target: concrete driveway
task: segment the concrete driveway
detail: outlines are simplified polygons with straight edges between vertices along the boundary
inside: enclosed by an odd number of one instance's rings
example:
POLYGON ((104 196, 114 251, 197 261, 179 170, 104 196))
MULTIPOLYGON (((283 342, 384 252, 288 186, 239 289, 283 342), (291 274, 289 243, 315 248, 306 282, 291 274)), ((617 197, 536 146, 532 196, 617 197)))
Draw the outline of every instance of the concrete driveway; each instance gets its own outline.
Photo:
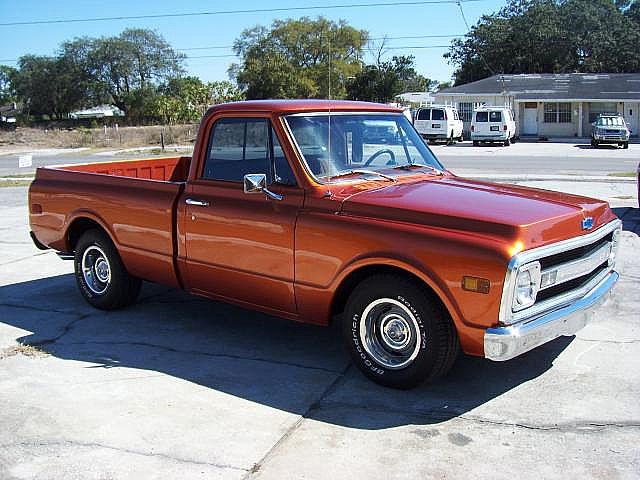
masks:
POLYGON ((640 473, 640 240, 635 233, 624 231, 619 263, 622 278, 610 302, 600 311, 595 321, 575 337, 561 338, 512 361, 500 364, 462 356, 446 380, 409 391, 393 391, 371 383, 350 365, 335 327, 326 329, 289 322, 147 284, 137 305, 119 312, 102 312, 89 307, 78 294, 70 263, 34 249, 28 238, 26 188, 0 188, 0 467, 0 479, 211 479, 461 478, 605 478, 638 479, 640 473))

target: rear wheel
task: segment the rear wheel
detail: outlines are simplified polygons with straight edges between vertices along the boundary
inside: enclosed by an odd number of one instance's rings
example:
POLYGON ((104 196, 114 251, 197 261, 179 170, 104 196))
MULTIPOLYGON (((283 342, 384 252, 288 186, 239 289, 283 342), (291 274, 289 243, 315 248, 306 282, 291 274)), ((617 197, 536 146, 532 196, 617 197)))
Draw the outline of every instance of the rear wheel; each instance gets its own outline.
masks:
POLYGON ((473 146, 479 146, 479 141, 475 140, 473 140, 473 146))
POLYGON ((123 307, 134 302, 140 292, 141 280, 128 274, 116 249, 108 236, 98 229, 85 232, 76 244, 74 263, 76 280, 82 295, 90 304, 99 309, 106 310, 111 310, 123 307))
POLYGON ((385 274, 370 277, 358 285, 349 298, 345 311, 343 326, 343 337, 354 362, 367 377, 382 385, 402 389, 411 388, 425 381, 432 381, 448 373, 460 350, 457 334, 451 318, 439 302, 419 284, 402 276, 385 274))
POLYGON ((598 147, 598 143, 593 137, 591 140, 591 145, 593 148, 597 148, 598 147))
POLYGON ((629 142, 624 142, 623 144, 623 148, 626 149, 630 148, 629 147, 629 142))

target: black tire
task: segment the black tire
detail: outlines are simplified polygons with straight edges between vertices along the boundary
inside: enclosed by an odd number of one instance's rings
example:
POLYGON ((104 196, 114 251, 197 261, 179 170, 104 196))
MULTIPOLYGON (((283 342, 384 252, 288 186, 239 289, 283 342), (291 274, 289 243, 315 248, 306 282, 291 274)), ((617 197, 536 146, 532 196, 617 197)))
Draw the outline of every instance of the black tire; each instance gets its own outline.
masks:
POLYGON ((511 145, 511 141, 509 137, 507 136, 506 140, 504 142, 504 146, 509 146, 511 145))
POLYGON ((629 142, 624 142, 623 145, 623 149, 628 149, 629 147, 629 142))
POLYGON ((449 137, 448 138, 446 142, 447 145, 453 145, 454 141, 453 134, 453 130, 452 130, 449 137))
POLYGON ((95 229, 85 232, 78 241, 75 251, 74 264, 76 281, 83 297, 93 306, 102 310, 113 310, 132 304, 138 296, 141 286, 141 280, 128 274, 116 249, 109 237, 103 231, 95 229))
POLYGON ((479 146, 480 142, 476 140, 473 140, 473 146, 479 146))
POLYGON ((399 275, 379 274, 364 280, 357 286, 348 299, 343 324, 343 337, 353 361, 364 374, 376 383, 393 388, 408 389, 426 381, 434 381, 448 372, 458 356, 460 349, 457 333, 449 314, 435 297, 418 283, 399 275))
POLYGON ((598 142, 594 139, 592 137, 591 142, 591 147, 596 148, 598 147, 598 142))

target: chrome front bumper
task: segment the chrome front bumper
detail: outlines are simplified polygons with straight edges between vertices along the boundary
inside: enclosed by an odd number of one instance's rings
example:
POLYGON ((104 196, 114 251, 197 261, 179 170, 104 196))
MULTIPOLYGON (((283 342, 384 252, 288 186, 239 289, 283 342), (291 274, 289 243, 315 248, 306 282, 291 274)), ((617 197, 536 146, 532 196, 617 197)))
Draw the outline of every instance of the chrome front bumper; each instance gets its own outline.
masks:
POLYGON ((484 337, 484 347, 485 357, 491 360, 498 361, 508 360, 561 336, 569 336, 574 334, 585 326, 592 318, 595 309, 606 302, 610 295, 612 289, 619 277, 618 272, 612 271, 588 293, 583 297, 571 304, 549 312, 531 320, 525 320, 517 324, 506 327, 486 329, 484 337))

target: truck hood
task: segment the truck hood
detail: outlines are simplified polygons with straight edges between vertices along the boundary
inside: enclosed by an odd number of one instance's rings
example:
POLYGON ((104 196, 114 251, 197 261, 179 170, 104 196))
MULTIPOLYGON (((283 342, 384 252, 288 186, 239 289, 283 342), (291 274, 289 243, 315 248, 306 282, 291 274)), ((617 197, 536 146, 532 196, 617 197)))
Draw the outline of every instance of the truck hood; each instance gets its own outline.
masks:
POLYGON ((532 188, 470 180, 449 175, 442 177, 422 178, 418 181, 400 182, 379 188, 357 191, 345 196, 340 213, 422 225, 426 226, 498 236, 508 241, 520 241, 528 249, 588 233, 616 218, 605 201, 562 193, 532 188), (593 218, 593 228, 583 230, 583 218, 593 218))

